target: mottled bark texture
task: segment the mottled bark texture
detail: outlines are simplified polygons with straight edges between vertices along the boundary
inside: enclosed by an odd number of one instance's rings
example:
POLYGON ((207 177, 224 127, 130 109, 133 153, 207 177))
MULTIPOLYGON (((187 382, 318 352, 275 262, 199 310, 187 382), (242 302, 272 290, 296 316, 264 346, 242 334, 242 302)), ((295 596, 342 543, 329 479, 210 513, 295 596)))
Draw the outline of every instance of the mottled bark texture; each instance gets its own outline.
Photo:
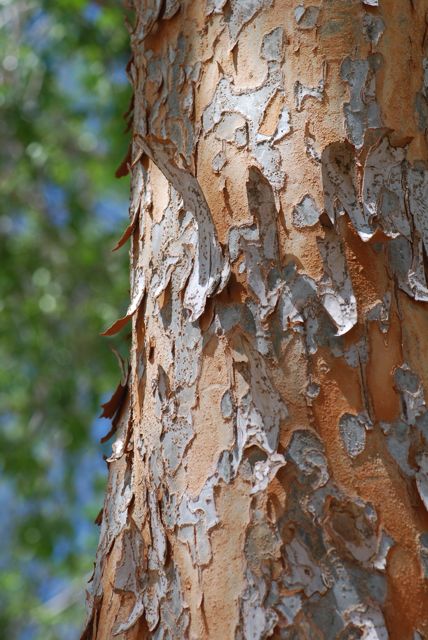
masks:
POLYGON ((101 520, 101 537, 89 595, 89 616, 84 638, 258 640, 269 637, 293 640, 420 640, 427 637, 428 507, 428 283, 428 73, 427 0, 260 0, 137 0, 129 72, 134 89, 131 170, 131 302, 127 314, 106 333, 116 331, 132 318, 132 341, 129 377, 104 412, 114 418, 115 441, 109 463, 109 484, 101 520))

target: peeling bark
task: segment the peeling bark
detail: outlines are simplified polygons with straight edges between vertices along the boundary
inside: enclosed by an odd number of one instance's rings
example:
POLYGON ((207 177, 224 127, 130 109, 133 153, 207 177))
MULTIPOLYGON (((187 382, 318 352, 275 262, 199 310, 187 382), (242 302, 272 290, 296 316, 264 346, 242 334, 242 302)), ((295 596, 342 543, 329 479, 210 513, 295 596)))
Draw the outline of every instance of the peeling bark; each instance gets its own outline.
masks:
POLYGON ((312 5, 286 0, 136 1, 129 74, 134 90, 130 223, 117 247, 131 238, 131 301, 126 315, 105 333, 112 333, 132 321, 130 372, 104 411, 114 419, 112 454, 95 568, 88 593, 89 616, 82 638, 89 639, 310 639, 418 640, 428 637, 428 431, 427 282, 428 218, 427 75, 426 0, 326 0, 312 5))

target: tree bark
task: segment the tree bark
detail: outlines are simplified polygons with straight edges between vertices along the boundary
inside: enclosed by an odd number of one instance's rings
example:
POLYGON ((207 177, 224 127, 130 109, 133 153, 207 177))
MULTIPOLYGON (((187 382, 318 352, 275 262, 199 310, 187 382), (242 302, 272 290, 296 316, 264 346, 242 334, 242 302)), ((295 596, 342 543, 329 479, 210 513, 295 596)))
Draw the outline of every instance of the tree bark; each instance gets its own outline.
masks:
POLYGON ((428 599, 425 579, 428 573, 428 417, 424 389, 428 389, 427 314, 428 190, 427 140, 428 112, 427 0, 320 0, 312 5, 289 0, 147 0, 136 3, 129 73, 134 90, 131 178, 131 302, 127 313, 106 334, 133 320, 129 379, 105 410, 116 429, 95 570, 89 595, 89 618, 83 638, 259 640, 263 638, 316 639, 418 640, 428 637, 428 599))

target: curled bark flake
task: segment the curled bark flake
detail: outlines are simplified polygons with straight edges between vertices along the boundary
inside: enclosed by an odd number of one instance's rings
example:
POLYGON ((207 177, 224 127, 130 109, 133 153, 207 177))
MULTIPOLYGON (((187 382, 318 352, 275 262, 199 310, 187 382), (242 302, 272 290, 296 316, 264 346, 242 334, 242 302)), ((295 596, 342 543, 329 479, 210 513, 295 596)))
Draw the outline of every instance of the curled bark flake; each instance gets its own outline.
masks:
MULTIPOLYGON (((138 254, 138 262, 133 271, 132 270, 131 283, 131 300, 125 315, 113 323, 109 328, 104 331, 101 335, 106 336, 111 336, 119 332, 128 322, 140 306, 143 300, 146 290, 146 284, 145 269, 143 263, 143 253, 141 250, 138 254)), ((139 243, 141 243, 141 239, 139 239, 139 243)))
POLYGON ((248 368, 240 367, 240 372, 244 379, 243 389, 248 388, 237 404, 238 408, 236 417, 237 429, 237 460, 235 464, 239 464, 245 448, 253 444, 257 445, 268 454, 276 452, 278 443, 280 422, 287 417, 287 410, 281 397, 270 380, 264 360, 257 352, 247 348, 248 368))
POLYGON ((351 146, 347 143, 334 143, 323 149, 321 161, 325 207, 330 221, 335 225, 336 218, 345 212, 347 213, 362 240, 366 241, 372 237, 373 231, 365 216, 358 198, 356 188, 356 174, 355 157, 351 146))
POLYGON ((390 550, 394 545, 395 543, 394 539, 383 530, 379 541, 378 548, 376 555, 373 559, 373 564, 374 568, 380 571, 385 571, 387 563, 387 557, 390 550))
POLYGON ((344 144, 331 145, 324 150, 322 159, 323 182, 326 211, 333 225, 338 215, 347 212, 356 230, 363 241, 371 240, 378 228, 390 239, 388 246, 388 258, 391 270, 395 276, 401 289, 417 300, 428 301, 428 290, 423 257, 427 250, 428 244, 427 222, 428 214, 426 199, 428 192, 428 173, 424 165, 417 163, 413 167, 407 162, 405 148, 394 148, 387 137, 383 135, 377 143, 370 148, 366 158, 361 188, 361 196, 357 195, 356 161, 351 148, 344 144))
POLYGON ((255 483, 251 490, 251 494, 257 493, 261 491, 265 491, 269 483, 275 476, 279 469, 286 465, 286 462, 282 454, 275 453, 271 455, 264 461, 256 461, 254 468, 255 483))
POLYGON ((284 278, 285 282, 282 288, 278 304, 279 317, 281 325, 284 331, 291 325, 303 324, 307 316, 307 313, 312 306, 316 305, 317 295, 317 285, 315 281, 306 275, 298 274, 295 263, 290 263, 284 271, 284 278))
POLYGON ((335 324, 337 328, 337 335, 342 335, 348 332, 357 322, 357 307, 351 281, 348 272, 345 257, 339 239, 333 236, 327 237, 323 240, 319 239, 318 244, 320 252, 324 262, 324 274, 319 284, 318 288, 323 305, 328 314, 335 324))
POLYGON ((423 261, 422 244, 420 240, 415 242, 413 245, 403 237, 398 237, 390 242, 388 246, 388 258, 391 270, 395 277, 400 289, 416 300, 428 302, 428 288, 425 274, 423 268, 423 261))
POLYGON ((192 213, 197 223, 197 246, 193 260, 193 267, 186 287, 184 299, 185 307, 191 311, 190 321, 195 321, 202 315, 208 297, 222 290, 229 276, 229 264, 224 258, 219 244, 209 208, 201 188, 197 180, 190 172, 175 165, 166 147, 153 139, 148 144, 147 139, 141 143, 155 163, 183 199, 184 208, 192 213))
POLYGON ((410 227, 406 212, 405 197, 402 185, 403 181, 403 164, 405 157, 405 150, 401 148, 395 148, 391 146, 387 137, 384 137, 379 144, 371 148, 365 163, 362 190, 362 198, 365 217, 367 224, 375 230, 374 219, 378 222, 385 234, 392 238, 402 235, 410 240, 410 227))
POLYGON ((388 333, 389 328, 390 324, 390 311, 392 299, 392 296, 390 292, 387 292, 384 296, 382 301, 375 304, 367 313, 366 317, 368 321, 377 321, 379 326, 380 331, 385 334, 388 333))
POLYGON ((139 209, 135 207, 133 217, 129 224, 116 244, 111 251, 115 251, 122 247, 131 236, 133 233, 138 219, 139 209))
POLYGON ((244 261, 242 268, 246 271, 248 279, 248 285, 257 298, 260 307, 259 314, 262 321, 274 310, 278 298, 280 285, 278 269, 279 260, 277 230, 277 216, 274 195, 269 184, 256 167, 250 167, 247 185, 247 191, 249 208, 256 222, 252 225, 243 225, 239 227, 232 227, 229 233, 229 249, 230 259, 233 264, 241 255, 244 261))
POLYGON ((129 368, 128 373, 125 379, 121 380, 118 385, 111 398, 106 402, 101 405, 103 410, 99 417, 102 418, 109 418, 114 420, 115 416, 117 416, 121 409, 123 405, 126 396, 127 388, 127 384, 129 373, 129 368))

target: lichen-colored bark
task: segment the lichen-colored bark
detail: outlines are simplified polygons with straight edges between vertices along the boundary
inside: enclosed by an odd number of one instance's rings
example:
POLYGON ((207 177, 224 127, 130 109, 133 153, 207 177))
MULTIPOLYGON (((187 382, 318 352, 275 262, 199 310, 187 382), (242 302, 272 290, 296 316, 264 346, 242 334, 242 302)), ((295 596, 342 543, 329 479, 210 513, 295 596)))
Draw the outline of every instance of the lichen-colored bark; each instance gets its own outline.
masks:
POLYGON ((428 637, 428 448, 427 254, 428 250, 428 49, 427 22, 428 0, 320 0, 312 5, 294 0, 147 0, 136 3, 129 73, 134 89, 131 177, 131 302, 126 316, 111 328, 112 333, 132 318, 132 346, 127 386, 107 408, 116 429, 95 571, 89 594, 89 618, 83 638, 259 640, 263 638, 306 639, 419 640, 428 637))

